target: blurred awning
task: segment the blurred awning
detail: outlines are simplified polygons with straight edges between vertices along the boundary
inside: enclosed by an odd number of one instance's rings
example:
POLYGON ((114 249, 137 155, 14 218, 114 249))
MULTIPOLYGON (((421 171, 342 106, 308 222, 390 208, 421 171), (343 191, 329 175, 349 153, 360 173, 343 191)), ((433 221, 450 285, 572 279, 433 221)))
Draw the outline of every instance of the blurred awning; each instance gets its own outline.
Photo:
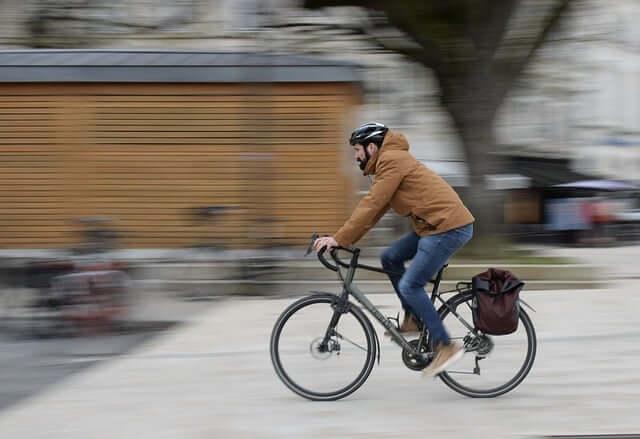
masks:
POLYGON ((509 168, 509 172, 513 174, 519 174, 529 178, 531 187, 544 188, 552 187, 568 183, 586 180, 595 180, 592 176, 586 175, 573 171, 570 167, 570 160, 563 158, 547 158, 528 156, 511 156, 508 158, 509 168))
MULTIPOLYGON (((594 179, 593 177, 572 171, 569 166, 569 159, 546 158, 531 156, 507 156, 505 169, 503 173, 486 176, 488 187, 495 190, 519 189, 532 187, 539 188, 550 188, 561 184, 594 179)), ((468 167, 464 161, 436 160, 420 160, 424 164, 442 177, 450 184, 455 187, 463 187, 469 185, 468 167)))
POLYGON ((584 180, 567 183, 556 185, 554 187, 572 189, 601 190, 599 191, 625 191, 638 190, 638 187, 626 182, 614 180, 599 179, 597 180, 584 180))

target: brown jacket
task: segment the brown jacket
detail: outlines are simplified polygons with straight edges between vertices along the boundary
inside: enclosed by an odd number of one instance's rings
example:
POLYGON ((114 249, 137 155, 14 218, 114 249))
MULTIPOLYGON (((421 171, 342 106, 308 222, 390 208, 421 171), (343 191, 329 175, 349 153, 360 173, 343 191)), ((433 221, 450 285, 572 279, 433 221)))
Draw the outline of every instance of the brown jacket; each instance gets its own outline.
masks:
POLYGON ((349 246, 356 242, 372 228, 390 207, 400 215, 411 217, 413 228, 420 237, 444 232, 473 223, 475 219, 464 205, 453 188, 434 172, 427 168, 408 152, 409 145, 404 135, 390 130, 386 135, 383 144, 378 153, 372 156, 364 170, 364 175, 374 175, 374 182, 369 192, 359 203, 351 216, 334 236, 337 242, 342 246, 349 246))

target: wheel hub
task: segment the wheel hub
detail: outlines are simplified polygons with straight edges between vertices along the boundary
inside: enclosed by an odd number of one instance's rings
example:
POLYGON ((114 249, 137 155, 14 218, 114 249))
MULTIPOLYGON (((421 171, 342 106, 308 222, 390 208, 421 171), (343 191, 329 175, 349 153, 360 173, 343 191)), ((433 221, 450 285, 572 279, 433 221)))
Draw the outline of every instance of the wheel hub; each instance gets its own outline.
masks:
POLYGON ((329 358, 335 351, 339 356, 340 349, 340 345, 337 341, 333 339, 329 339, 327 343, 323 344, 324 337, 318 337, 311 342, 310 347, 310 351, 313 357, 320 360, 325 360, 329 358))

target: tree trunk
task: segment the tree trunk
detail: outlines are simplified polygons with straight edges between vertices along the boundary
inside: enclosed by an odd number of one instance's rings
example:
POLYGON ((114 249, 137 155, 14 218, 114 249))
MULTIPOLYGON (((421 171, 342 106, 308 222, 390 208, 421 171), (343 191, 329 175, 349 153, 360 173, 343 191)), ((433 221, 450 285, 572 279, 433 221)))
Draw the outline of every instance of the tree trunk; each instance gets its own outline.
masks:
POLYGON ((474 226, 474 238, 473 242, 486 247, 487 242, 495 245, 503 242, 504 208, 503 197, 501 191, 493 189, 488 185, 488 176, 496 175, 501 172, 502 163, 499 156, 495 155, 496 145, 494 130, 494 122, 495 107, 478 99, 470 98, 456 101, 458 104, 447 107, 453 119, 457 132, 460 137, 466 157, 469 175, 469 185, 461 195, 470 210, 476 219, 474 226))

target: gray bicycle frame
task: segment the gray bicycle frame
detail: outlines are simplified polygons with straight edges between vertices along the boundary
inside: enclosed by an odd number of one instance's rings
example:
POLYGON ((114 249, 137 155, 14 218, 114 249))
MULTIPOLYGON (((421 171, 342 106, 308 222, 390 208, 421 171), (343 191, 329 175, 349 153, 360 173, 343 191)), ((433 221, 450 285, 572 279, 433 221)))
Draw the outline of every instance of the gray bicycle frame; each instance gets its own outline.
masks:
MULTIPOLYGON (((357 268, 362 268, 368 270, 387 274, 386 270, 357 263, 359 251, 355 250, 352 254, 351 262, 348 265, 340 260, 336 255, 334 250, 331 254, 336 264, 335 268, 327 264, 321 256, 321 262, 330 269, 337 272, 343 284, 343 290, 340 296, 342 300, 347 301, 350 293, 378 321, 388 331, 395 342, 414 356, 422 356, 424 355, 410 345, 408 341, 399 332, 390 318, 384 316, 357 286, 353 284, 353 279, 357 268), (343 274, 341 267, 348 267, 346 274, 343 274)), ((445 265, 438 273, 435 279, 431 281, 434 285, 431 295, 431 299, 434 304, 436 298, 442 302, 445 306, 448 306, 447 302, 440 297, 439 287, 443 272, 447 265, 445 265)), ((475 328, 467 322, 457 313, 455 309, 449 308, 449 310, 469 331, 475 333, 475 328)), ((337 315, 332 320, 329 329, 333 329, 337 315)), ((446 293, 460 292, 457 288, 456 290, 448 291, 446 293)))

